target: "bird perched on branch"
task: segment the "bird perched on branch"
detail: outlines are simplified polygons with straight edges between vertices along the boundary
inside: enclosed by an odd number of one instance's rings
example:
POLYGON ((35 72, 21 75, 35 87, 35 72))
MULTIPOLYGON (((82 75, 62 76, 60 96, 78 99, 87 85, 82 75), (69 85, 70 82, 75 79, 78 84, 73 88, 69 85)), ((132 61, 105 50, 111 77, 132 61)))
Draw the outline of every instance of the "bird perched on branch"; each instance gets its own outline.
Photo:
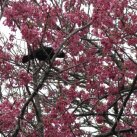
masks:
MULTIPOLYGON (((42 47, 37 49, 33 51, 32 52, 32 53, 28 55, 24 55, 22 59, 22 63, 26 63, 31 60, 36 59, 38 59, 40 61, 50 61, 51 58, 52 60, 52 58, 55 54, 54 49, 51 47, 42 47)), ((63 52, 59 52, 61 53, 58 53, 56 57, 59 58, 64 58, 65 57, 65 53, 63 52)))

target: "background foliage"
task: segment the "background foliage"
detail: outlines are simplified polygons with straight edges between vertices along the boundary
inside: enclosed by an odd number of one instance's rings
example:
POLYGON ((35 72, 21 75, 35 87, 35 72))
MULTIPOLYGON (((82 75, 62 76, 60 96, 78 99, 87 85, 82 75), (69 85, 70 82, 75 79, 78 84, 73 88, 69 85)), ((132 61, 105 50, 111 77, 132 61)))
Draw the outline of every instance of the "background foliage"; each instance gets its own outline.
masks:
POLYGON ((136 98, 137 84, 137 16, 137 0, 47 0, 0 0, 1 15, 0 17, 6 27, 7 25, 11 31, 9 37, 5 38, 1 32, 0 37, 0 83, 1 87, 0 98, 0 135, 5 136, 24 137, 28 136, 35 137, 85 137, 106 137, 110 136, 117 137, 137 137, 137 102, 136 98), (53 47, 56 52, 63 50, 66 55, 64 59, 56 59, 56 54, 52 59, 50 64, 36 60, 31 61, 25 65, 21 63, 22 56, 31 52, 42 45, 53 47))

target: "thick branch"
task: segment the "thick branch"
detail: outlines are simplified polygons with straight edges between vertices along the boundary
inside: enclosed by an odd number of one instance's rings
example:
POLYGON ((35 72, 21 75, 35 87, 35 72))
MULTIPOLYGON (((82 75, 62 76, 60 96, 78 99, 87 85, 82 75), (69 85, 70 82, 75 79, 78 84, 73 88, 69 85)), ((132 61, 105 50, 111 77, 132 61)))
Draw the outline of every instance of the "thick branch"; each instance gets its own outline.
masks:
POLYGON ((117 135, 121 133, 127 133, 125 132, 129 133, 129 132, 133 133, 134 132, 132 128, 130 128, 128 129, 118 130, 114 132, 110 131, 110 132, 98 135, 94 136, 95 137, 108 137, 113 135, 117 135))

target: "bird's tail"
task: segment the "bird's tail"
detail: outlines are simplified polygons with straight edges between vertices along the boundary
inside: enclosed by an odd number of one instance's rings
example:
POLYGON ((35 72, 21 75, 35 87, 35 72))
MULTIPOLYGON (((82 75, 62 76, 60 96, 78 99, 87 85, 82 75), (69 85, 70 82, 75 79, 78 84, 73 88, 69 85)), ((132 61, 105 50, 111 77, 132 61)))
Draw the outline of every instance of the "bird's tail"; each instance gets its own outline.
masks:
POLYGON ((57 56, 59 58, 64 58, 65 57, 65 53, 64 52, 60 52, 57 56))

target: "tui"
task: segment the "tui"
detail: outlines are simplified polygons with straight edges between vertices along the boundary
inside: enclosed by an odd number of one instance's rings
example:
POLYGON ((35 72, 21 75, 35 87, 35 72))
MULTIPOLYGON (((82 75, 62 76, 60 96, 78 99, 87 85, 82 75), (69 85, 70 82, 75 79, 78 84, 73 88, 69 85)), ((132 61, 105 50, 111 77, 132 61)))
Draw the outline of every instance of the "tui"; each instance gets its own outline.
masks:
MULTIPOLYGON (((32 53, 28 55, 24 55, 22 59, 22 63, 27 63, 29 61, 37 58, 39 61, 49 61, 49 60, 53 58, 51 57, 53 57, 55 53, 53 48, 51 47, 43 47, 39 48, 33 51, 32 53)), ((64 58, 65 57, 65 53, 63 52, 59 52, 61 53, 58 53, 56 57, 60 58, 64 58)))

